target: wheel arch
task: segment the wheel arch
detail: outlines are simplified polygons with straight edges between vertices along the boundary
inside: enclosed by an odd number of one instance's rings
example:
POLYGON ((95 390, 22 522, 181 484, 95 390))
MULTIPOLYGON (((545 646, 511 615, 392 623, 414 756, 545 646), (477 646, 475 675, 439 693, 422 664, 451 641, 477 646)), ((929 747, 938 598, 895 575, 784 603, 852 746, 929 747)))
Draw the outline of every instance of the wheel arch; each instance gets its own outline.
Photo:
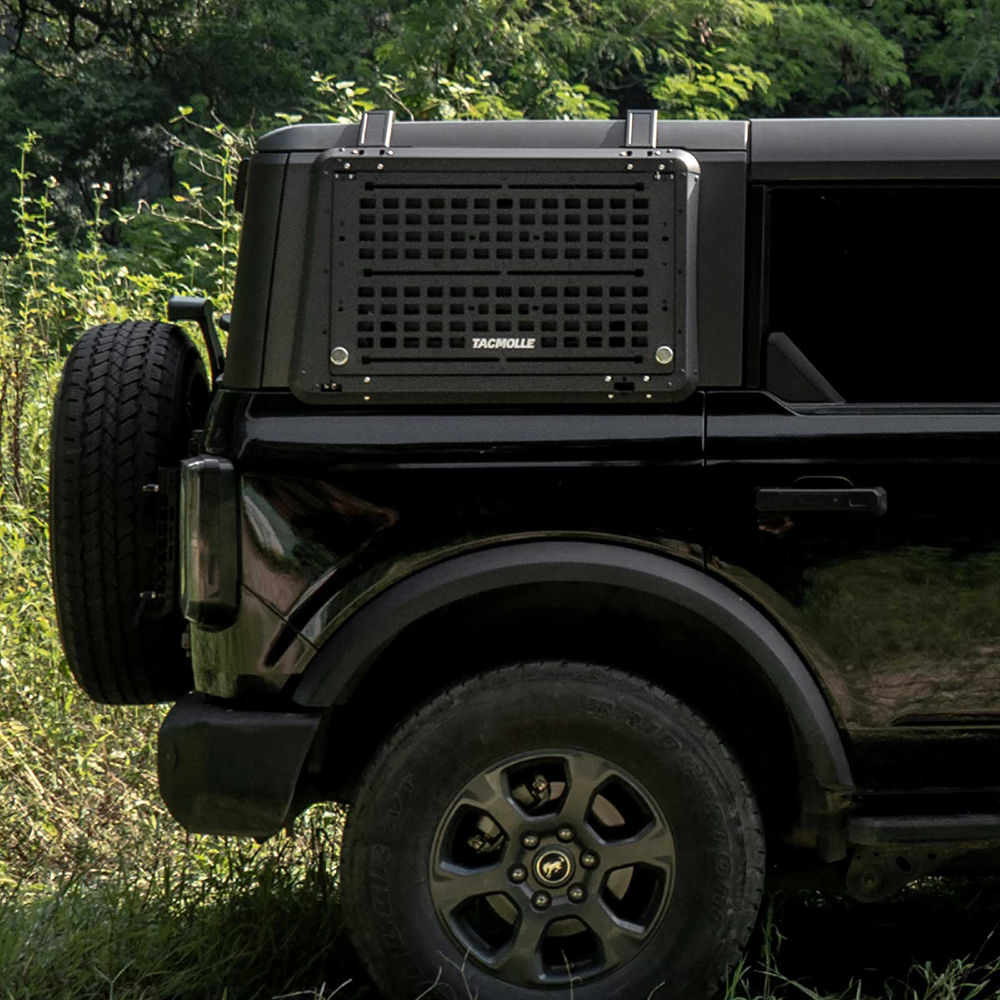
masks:
POLYGON ((756 754, 755 745, 772 747, 766 765, 817 789, 838 792, 853 787, 850 766, 834 716, 815 678, 789 641, 763 613, 734 590, 699 569, 659 553, 606 542, 562 539, 513 542, 456 556, 416 572, 382 592, 352 616, 321 647, 297 685, 292 698, 302 707, 339 707, 338 716, 370 717, 371 713, 354 711, 362 705, 385 704, 384 716, 394 721, 389 691, 401 685, 409 708, 455 678, 514 659, 586 656, 594 662, 625 667, 657 681, 712 720, 725 709, 764 713, 759 724, 749 727, 743 753, 756 754), (437 669, 425 669, 430 658, 437 669))

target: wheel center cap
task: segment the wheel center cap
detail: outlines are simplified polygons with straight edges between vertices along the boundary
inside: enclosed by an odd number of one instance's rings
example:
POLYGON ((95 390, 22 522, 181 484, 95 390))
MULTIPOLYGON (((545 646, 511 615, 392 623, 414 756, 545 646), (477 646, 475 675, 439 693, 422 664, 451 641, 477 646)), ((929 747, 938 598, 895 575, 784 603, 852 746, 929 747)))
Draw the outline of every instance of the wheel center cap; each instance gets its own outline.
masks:
POLYGON ((534 871, 537 881, 546 886, 552 888, 560 886, 569 881, 573 873, 573 862, 571 856, 566 852, 557 848, 549 848, 540 852, 534 861, 534 871))

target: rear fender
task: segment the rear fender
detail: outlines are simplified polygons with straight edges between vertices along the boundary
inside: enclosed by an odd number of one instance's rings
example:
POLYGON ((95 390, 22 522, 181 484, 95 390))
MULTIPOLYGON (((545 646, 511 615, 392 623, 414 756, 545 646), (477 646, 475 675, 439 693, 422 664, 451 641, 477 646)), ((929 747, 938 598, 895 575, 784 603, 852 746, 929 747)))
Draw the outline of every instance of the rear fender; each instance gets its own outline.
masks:
POLYGON ((420 570, 375 596, 336 630, 314 656, 296 687, 292 699, 306 709, 345 704, 380 656, 408 627, 457 602, 538 583, 600 585, 646 600, 653 598, 664 614, 688 616, 739 645, 749 656, 786 709, 800 755, 800 773, 830 792, 853 788, 849 762, 832 713, 818 684, 795 649, 758 609, 723 583, 700 570, 660 554, 623 545, 577 540, 544 540, 501 545, 459 555, 420 570))

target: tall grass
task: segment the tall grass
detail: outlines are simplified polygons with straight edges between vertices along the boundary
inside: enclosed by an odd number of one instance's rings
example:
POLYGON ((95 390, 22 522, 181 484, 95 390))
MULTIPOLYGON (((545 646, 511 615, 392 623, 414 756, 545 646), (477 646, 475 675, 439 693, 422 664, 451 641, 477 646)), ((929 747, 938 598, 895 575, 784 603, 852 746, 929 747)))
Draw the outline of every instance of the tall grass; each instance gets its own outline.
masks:
MULTIPOLYGON (((0 1000, 223 1000, 287 996, 376 1000, 346 942, 336 901, 341 809, 315 806, 290 833, 263 844, 186 835, 160 804, 155 781, 154 743, 163 708, 113 708, 95 705, 77 692, 59 645, 49 577, 46 508, 50 406, 65 353, 82 331, 95 323, 132 317, 163 318, 170 293, 207 294, 224 309, 231 293, 238 220, 227 205, 242 140, 214 123, 199 143, 179 151, 191 169, 177 198, 109 221, 101 217, 106 191, 95 188, 92 219, 78 246, 65 247, 57 236, 53 208, 58 178, 37 178, 30 169, 37 136, 30 134, 22 141, 15 212, 21 233, 16 249, 0 258, 0 1000), (102 237, 112 220, 125 243, 110 247, 102 237)), ((745 964, 733 972, 729 1000, 832 997, 955 1000, 997 995, 992 952, 976 953, 990 928, 976 923, 941 951, 942 934, 910 942, 915 928, 960 928, 965 897, 943 892, 935 881, 910 894, 904 907, 861 911, 841 900, 803 893, 775 903, 745 964), (834 934, 887 919, 903 926, 874 958, 865 949, 879 931, 837 948, 829 944, 834 934), (913 967, 909 957, 919 952, 926 960, 913 967)), ((993 909, 980 899, 977 911, 992 920, 993 909)))

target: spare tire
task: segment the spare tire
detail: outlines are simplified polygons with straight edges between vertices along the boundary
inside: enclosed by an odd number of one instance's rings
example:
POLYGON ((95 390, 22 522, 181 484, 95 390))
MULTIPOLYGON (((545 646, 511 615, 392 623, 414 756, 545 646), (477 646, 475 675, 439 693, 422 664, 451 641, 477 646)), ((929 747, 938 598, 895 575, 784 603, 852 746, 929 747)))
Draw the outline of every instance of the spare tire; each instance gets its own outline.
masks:
POLYGON ((211 395, 199 351, 178 327, 163 323, 127 321, 90 328, 76 344, 66 360, 53 412, 50 475, 50 543, 58 624, 68 663, 77 681, 92 699, 107 704, 140 704, 174 700, 192 689, 191 667, 181 642, 185 624, 176 599, 177 565, 172 471, 188 453, 193 430, 202 426, 211 395))

